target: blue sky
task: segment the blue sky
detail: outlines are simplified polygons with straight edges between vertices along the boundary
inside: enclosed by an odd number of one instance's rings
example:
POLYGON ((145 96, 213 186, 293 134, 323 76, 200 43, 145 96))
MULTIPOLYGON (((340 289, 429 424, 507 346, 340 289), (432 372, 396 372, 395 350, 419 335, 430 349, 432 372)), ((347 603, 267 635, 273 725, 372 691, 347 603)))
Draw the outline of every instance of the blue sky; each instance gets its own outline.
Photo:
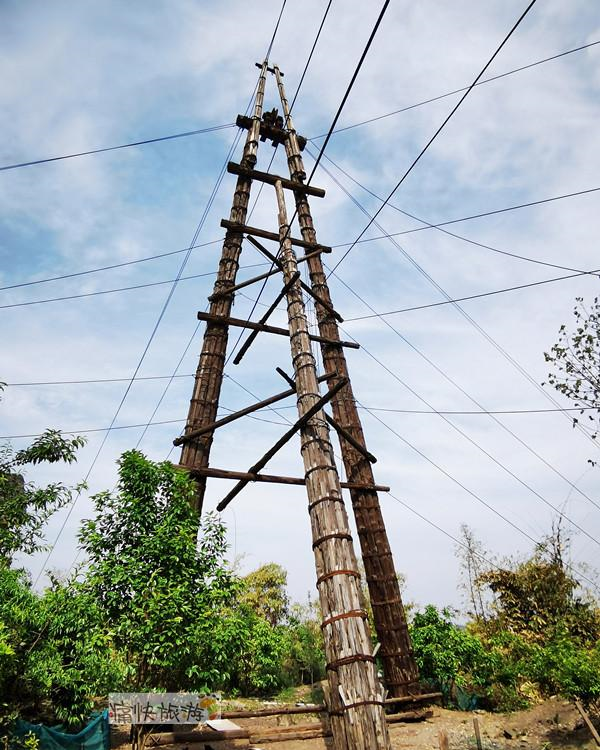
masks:
MULTIPOLYGON (((232 122, 245 109, 280 8, 280 2, 157 2, 4 2, 0 8, 0 57, 5 74, 0 82, 0 164, 10 164, 232 122)), ((188 248, 236 131, 230 127, 213 133, 0 173, 0 287, 188 248)), ((429 221, 441 221, 598 186, 599 45, 476 88, 390 203, 429 221)), ((356 245, 330 282, 336 306, 347 320, 343 328, 384 364, 387 370, 361 351, 348 354, 356 395, 364 406, 403 410, 427 409, 418 395, 438 410, 471 411, 474 404, 406 343, 406 339, 487 409, 541 409, 553 406, 451 305, 386 317, 397 333, 379 319, 349 321, 370 312, 342 281, 380 312, 438 301, 441 295, 389 240, 356 245)), ((454 536, 466 522, 498 558, 528 553, 531 543, 458 485, 459 481, 536 539, 549 531, 554 512, 437 415, 381 412, 377 416, 454 478, 453 482, 366 411, 364 425, 370 449, 379 457, 375 474, 396 496, 454 536)), ((341 126, 374 117, 470 84, 526 5, 512 0, 407 3, 393 0, 340 120, 341 126)), ((0 379, 9 383, 131 377, 171 287, 162 285, 128 292, 0 310, 4 346, 0 379)), ((293 597, 303 599, 315 587, 304 490, 250 486, 223 515, 230 528, 231 553, 245 571, 271 559, 287 567, 293 597)), ((583 270, 597 267, 598 196, 593 194, 453 225, 450 230, 496 248, 583 270)), ((548 376, 543 354, 554 342, 560 324, 570 320, 574 297, 597 294, 596 277, 580 278, 465 303, 463 309, 540 384, 548 376)), ((376 194, 385 197, 458 99, 454 96, 333 136, 325 154, 376 194)), ((334 2, 295 107, 295 127, 308 138, 326 132, 378 13, 380 4, 334 2)), ((563 275, 561 271, 505 257, 433 230, 399 236, 400 245, 450 295, 459 297, 563 275)), ((127 387, 120 382, 69 386, 8 386, 1 407, 1 435, 36 434, 48 426, 72 430, 107 427, 127 387)), ((461 603, 453 542, 388 496, 381 498, 397 567, 407 578, 407 598, 420 603, 461 603)), ((592 0, 540 0, 490 68, 492 76, 600 39, 600 7, 592 0)), ((596 539, 600 534, 600 512, 489 417, 464 415, 449 420, 596 539)), ((196 331, 196 311, 204 308, 214 280, 210 275, 180 282, 138 374, 167 376, 195 370, 202 329, 196 331)), ((598 472, 587 467, 595 448, 560 414, 498 416, 518 437, 594 500, 599 497, 598 472)), ((176 278, 184 252, 123 268, 0 292, 1 306, 176 278)), ((282 389, 274 366, 290 366, 286 342, 261 337, 240 367, 230 366, 222 395, 223 408, 237 409, 253 400, 282 389)), ((231 426, 216 435, 212 464, 244 471, 276 440, 295 411, 290 405, 231 426)), ((326 5, 325 1, 287 2, 271 57, 284 70, 288 93, 294 92, 326 5)), ((133 385, 115 425, 146 424, 163 395, 153 421, 184 419, 191 391, 191 378, 180 377, 163 394, 166 380, 140 380, 133 385)), ((326 174, 318 170, 313 183, 326 188, 327 198, 312 201, 320 241, 332 245, 353 242, 367 219, 326 174)), ((90 493, 114 486, 117 455, 138 443, 142 428, 112 431, 89 478, 90 493)), ((86 493, 78 500, 48 566, 66 570, 75 558, 77 524, 91 512, 86 493)), ((198 244, 222 238, 219 221, 228 214, 235 177, 226 176, 199 235, 198 244)), ((66 476, 74 483, 86 475, 104 434, 92 431, 76 467, 32 472, 39 481, 66 476)), ((154 459, 165 459, 181 425, 150 426, 139 447, 154 459)), ((211 274, 221 249, 215 244, 193 250, 182 275, 211 274)), ((599 567, 599 545, 578 532, 573 539, 573 563, 599 567)), ((274 194, 263 190, 251 223, 276 228, 274 194)), ((268 466, 272 473, 300 473, 298 445, 293 443, 268 466)), ((324 160, 323 164, 372 214, 381 204, 324 160)), ((388 206, 378 219, 387 232, 401 232, 419 225, 388 206)), ((214 507, 228 489, 226 481, 209 485, 206 507, 214 507)), ((248 315, 253 302, 238 294, 235 315, 248 315)), ((255 266, 262 258, 245 246, 241 264, 255 266)), ((53 542, 65 516, 56 515, 46 535, 53 542)), ((267 167, 273 149, 262 143, 258 167, 267 167)), ((265 105, 276 106, 276 87, 269 80, 265 105)), ((36 577, 44 558, 23 560, 36 577)), ((285 174, 285 161, 278 152, 272 169, 285 174)), ((273 280, 262 299, 268 303, 278 291, 273 280)))

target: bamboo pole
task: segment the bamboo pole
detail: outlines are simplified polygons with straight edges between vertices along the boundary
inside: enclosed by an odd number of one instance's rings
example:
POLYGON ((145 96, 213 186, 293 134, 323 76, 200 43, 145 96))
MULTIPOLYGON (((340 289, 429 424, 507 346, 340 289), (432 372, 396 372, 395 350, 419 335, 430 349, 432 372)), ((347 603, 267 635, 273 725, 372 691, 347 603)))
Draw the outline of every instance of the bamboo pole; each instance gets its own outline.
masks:
MULTIPOLYGON (((185 430, 185 435, 215 421, 222 384, 225 358, 228 339, 228 326, 210 321, 206 326, 185 430)), ((216 295, 235 285, 243 236, 235 232, 226 232, 218 273, 213 290, 216 295)), ((244 167, 251 169, 256 165, 258 144, 266 78, 267 60, 262 65, 256 94, 252 124, 248 131, 241 162, 244 167)), ((208 466, 213 434, 209 433, 184 444, 179 463, 189 468, 208 466)), ((229 221, 238 224, 245 224, 251 187, 251 179, 241 174, 237 180, 229 221)), ((216 319, 229 316, 233 303, 233 294, 214 300, 210 305, 210 313, 216 319)), ((196 483, 195 508, 201 513, 207 479, 199 477, 196 483)))
MULTIPOLYGON (((366 614, 363 608, 359 575, 328 428, 324 415, 320 410, 301 426, 301 450, 305 471, 318 589, 323 621, 321 626, 328 665, 329 709, 334 747, 338 750, 387 750, 391 748, 384 712, 382 690, 377 678, 366 614)), ((317 379, 316 363, 312 351, 301 287, 297 281, 287 294, 291 352, 295 375, 299 419, 310 413, 321 401, 317 379)), ((284 194, 281 182, 275 184, 279 215, 279 232, 284 279, 290 280, 297 271, 296 257, 290 240, 284 194)))
MULTIPOLYGON (((397 577, 377 493, 371 489, 351 490, 351 497, 361 548, 372 607, 375 627, 381 646, 380 655, 383 663, 386 687, 392 697, 400 697, 419 692, 418 671, 413 654, 397 577)), ((303 181, 306 176, 295 130, 293 124, 280 71, 274 66, 288 137, 285 141, 290 177, 293 181, 303 181)), ((366 444, 351 385, 349 381, 346 386, 332 401, 333 418, 341 425, 366 449, 366 444)), ((369 460, 343 438, 340 442, 343 461, 348 479, 365 486, 373 486, 375 482, 369 460)), ((295 195, 297 213, 303 239, 309 244, 316 244, 317 240, 307 196, 297 191, 295 195)), ((322 344, 321 349, 326 372, 337 372, 339 376, 349 378, 345 355, 341 346, 322 344)), ((320 298, 331 305, 331 298, 320 256, 308 260, 311 286, 320 298)), ((316 309, 319 332, 325 339, 339 341, 339 330, 335 319, 324 306, 317 304, 316 309)))

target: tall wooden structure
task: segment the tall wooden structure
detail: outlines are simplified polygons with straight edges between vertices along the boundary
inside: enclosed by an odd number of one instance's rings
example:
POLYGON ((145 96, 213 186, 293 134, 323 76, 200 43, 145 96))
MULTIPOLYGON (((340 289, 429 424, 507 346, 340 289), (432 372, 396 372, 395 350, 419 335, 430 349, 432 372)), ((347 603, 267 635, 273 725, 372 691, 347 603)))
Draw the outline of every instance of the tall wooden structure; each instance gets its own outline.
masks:
POLYGON ((180 464, 191 472, 197 482, 196 506, 201 511, 207 477, 238 478, 238 482, 218 506, 221 510, 252 480, 306 485, 326 653, 329 688, 328 704, 336 748, 389 748, 383 710, 383 695, 377 679, 366 616, 361 598, 360 579, 341 490, 346 487, 350 492, 384 670, 386 688, 393 698, 418 693, 418 675, 411 648, 399 587, 379 502, 371 464, 376 460, 368 451, 351 386, 344 350, 357 345, 340 340, 338 324, 342 319, 332 303, 320 254, 331 249, 318 243, 308 200, 309 196, 324 197, 324 191, 307 184, 301 152, 306 142, 294 129, 280 69, 263 61, 252 117, 238 116, 238 125, 248 131, 240 164, 230 163, 227 171, 238 176, 229 220, 220 222, 227 231, 208 313, 197 313, 206 326, 185 433, 174 442, 183 446, 180 464), (289 383, 289 389, 217 421, 217 413, 230 326, 250 329, 251 333, 233 361, 238 363, 260 331, 289 337, 294 378, 280 371, 289 383), (209 455, 216 428, 296 393, 299 419, 247 473, 209 467, 209 455), (276 274, 281 275, 284 287, 259 322, 240 320, 231 316, 235 290, 276 274), (278 233, 246 225, 250 191, 253 180, 274 185, 278 211, 278 233), (265 475, 261 472, 271 457, 296 434, 300 433, 304 478, 265 475), (284 144, 289 168, 289 179, 256 171, 258 140, 284 144), (236 279, 244 236, 273 263, 270 272, 237 284, 236 279), (275 75, 282 112, 262 112, 267 72, 275 75), (348 482, 341 483, 336 469, 329 427, 337 432, 348 482), (302 238, 293 238, 285 201, 285 190, 293 193, 302 238), (266 322, 280 301, 287 301, 288 328, 273 327, 266 322), (303 294, 314 298, 319 335, 309 333, 303 294), (319 379, 310 341, 319 342, 326 374, 319 379), (298 263, 306 263, 311 284, 301 282, 298 263), (265 239, 278 243, 273 253, 260 242, 265 239), (320 395, 319 385, 327 381, 326 395, 320 395), (326 414, 323 407, 330 402, 333 416, 326 414), (305 254, 297 259, 294 247, 300 247, 305 254))

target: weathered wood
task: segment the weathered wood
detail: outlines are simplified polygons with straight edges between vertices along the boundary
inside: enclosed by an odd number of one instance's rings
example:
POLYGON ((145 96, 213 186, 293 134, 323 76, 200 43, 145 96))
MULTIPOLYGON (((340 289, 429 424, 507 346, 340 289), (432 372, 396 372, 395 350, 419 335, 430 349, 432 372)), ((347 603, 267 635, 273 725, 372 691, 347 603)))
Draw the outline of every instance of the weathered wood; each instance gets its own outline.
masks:
MULTIPOLYGON (((191 475, 201 477, 211 478, 230 479, 247 480, 248 482, 271 483, 301 486, 306 484, 305 478, 301 477, 295 477, 257 473, 243 472, 210 467, 203 467, 194 469, 181 465, 176 465, 178 468, 189 471, 191 475)), ((341 487, 345 489, 365 489, 363 487, 351 482, 341 482, 341 487)), ((369 488, 377 491, 386 492, 390 491, 390 487, 383 485, 374 485, 369 488)))
MULTIPOLYGON (((222 712, 221 716, 228 719, 255 718, 284 715, 313 714, 323 713, 327 710, 325 704, 309 704, 298 706, 281 706, 272 708, 249 710, 243 710, 222 712)), ((441 698, 443 694, 440 691, 416 696, 407 696, 396 698, 391 698, 384 701, 386 705, 392 705, 424 702, 441 698)), ((389 715, 385 718, 390 721, 393 715, 403 717, 406 713, 399 713, 397 714, 389 715)), ((408 712, 412 715, 415 712, 408 712)))
MULTIPOLYGON (((302 457, 305 471, 319 598, 323 620, 321 626, 327 663, 334 666, 327 671, 329 689, 328 708, 335 750, 389 750, 391 746, 385 720, 382 690, 377 678, 366 612, 364 613, 359 574, 327 423, 322 412, 324 401, 319 395, 315 357, 311 349, 307 318, 300 284, 296 283, 287 294, 291 354, 298 397, 297 402, 299 419, 304 421, 300 429, 302 457)), ((278 181, 275 186, 279 215, 279 235, 284 278, 288 281, 298 270, 290 235, 282 183, 278 181)), ((337 387, 344 380, 339 380, 329 391, 331 399, 343 389, 337 387)))
POLYGON ((326 418, 329 424, 335 429, 338 434, 348 442, 371 463, 377 463, 377 458, 367 450, 365 446, 360 443, 343 427, 336 422, 330 415, 326 414, 326 418))
MULTIPOLYGON (((248 234, 260 237, 277 242, 279 242, 279 235, 273 232, 246 225, 241 222, 237 222, 229 220, 221 219, 220 226, 226 229, 233 234, 238 235, 248 234)), ((328 253, 332 251, 331 247, 295 238, 290 238, 293 245, 305 248, 312 251, 317 250, 328 253)))
POLYGON ((326 710, 324 704, 312 704, 314 705, 290 706, 282 706, 273 708, 250 710, 243 710, 222 712, 221 717, 230 719, 255 718, 285 715, 290 715, 322 713, 326 710))
MULTIPOLYGON (((316 414, 321 411, 324 405, 330 401, 338 390, 343 387, 344 381, 339 381, 330 391, 323 396, 304 413, 298 419, 292 426, 249 470, 248 474, 252 476, 257 475, 260 471, 277 452, 316 414)), ((221 513, 227 506, 252 479, 240 479, 238 483, 225 497, 217 506, 217 510, 221 513)))
POLYGON ((434 692, 430 693, 423 693, 418 695, 387 698, 385 701, 386 705, 403 704, 418 703, 437 700, 443 697, 443 693, 439 692, 434 692))
POLYGON ((433 716, 433 710, 418 709, 411 711, 407 711, 399 713, 386 715, 386 721, 388 724, 399 723, 405 723, 422 721, 433 716))
MULTIPOLYGON (((300 276, 300 272, 297 272, 296 276, 285 284, 283 288, 258 322, 262 325, 266 324, 267 321, 270 316, 275 310, 280 302, 286 295, 291 285, 295 283, 300 276)), ((239 365, 243 357, 259 334, 259 330, 253 330, 242 345, 233 361, 235 365, 239 365)))
POLYGON ((576 699, 575 705, 591 733, 595 741, 597 746, 600 746, 600 736, 580 701, 576 699))
MULTIPOLYGON (((228 340, 228 330, 226 326, 208 324, 205 330, 185 429, 186 433, 215 421, 223 379, 223 368, 228 340)), ((224 241, 219 268, 213 291, 217 293, 235 284, 243 236, 235 233, 228 233, 224 241)), ((263 105, 267 62, 262 65, 255 99, 252 123, 248 131, 241 162, 246 167, 252 169, 256 165, 259 134, 263 105)), ((213 435, 208 434, 201 439, 184 443, 180 461, 183 465, 199 467, 208 465, 213 435)), ((229 219, 231 223, 243 225, 246 221, 250 194, 251 182, 247 177, 239 176, 237 181, 229 219)), ((217 318, 228 316, 231 312, 232 296, 227 296, 211 303, 209 312, 217 318)), ((197 510, 201 513, 206 485, 205 479, 198 479, 194 503, 197 510)))
MULTIPOLYGON (((173 441, 173 445, 177 446, 181 445, 190 440, 212 431, 219 427, 230 423, 253 412, 269 406, 293 395, 296 393, 295 385, 287 390, 276 394, 268 398, 237 411, 187 434, 177 438, 173 441)), ((319 377, 321 382, 328 379, 329 375, 319 377)))
POLYGON ((312 196, 321 198, 325 196, 325 190, 311 185, 306 185, 300 182, 288 179, 272 174, 253 169, 247 169, 236 163, 229 161, 227 167, 227 171, 232 174, 237 175, 241 175, 267 184, 274 185, 278 179, 284 188, 292 190, 298 190, 312 196))
POLYGON ((477 750, 483 750, 479 722, 478 718, 474 716, 473 721, 474 729, 475 733, 477 750))
MULTIPOLYGON (((322 306, 342 324, 344 320, 342 317, 327 301, 323 299, 309 286, 305 282, 301 282, 302 289, 310 295, 316 302, 322 306)), ((252 236, 248 236, 248 240, 273 263, 282 268, 281 261, 259 242, 255 240, 252 236)), ((296 260, 298 263, 309 260, 315 254, 310 254, 296 260)))
MULTIPOLYGON (((382 644, 381 655, 386 685, 392 697, 405 696, 419 691, 418 671, 413 653, 397 577, 377 493, 373 490, 357 489, 350 492, 360 541, 369 593, 373 609, 375 629, 382 644)), ((357 442, 366 447, 365 439, 350 382, 332 401, 333 418, 340 424, 346 426, 357 442)), ((274 69, 280 94, 284 119, 288 123, 289 136, 285 144, 291 180, 301 180, 305 171, 281 76, 274 69)), ((347 442, 342 440, 341 450, 346 474, 349 479, 371 487, 375 484, 370 462, 347 442)), ((296 209, 303 239, 310 243, 316 243, 317 239, 307 195, 295 193, 296 209)), ((321 258, 317 256, 308 261, 311 286, 321 299, 331 304, 331 298, 321 258)), ((321 347, 324 367, 327 372, 337 371, 340 376, 349 377, 344 351, 340 346, 321 347)), ((329 339, 339 339, 339 331, 335 318, 323 307, 317 304, 316 311, 320 335, 329 339)))
POLYGON ((173 732, 157 733, 150 735, 146 742, 147 746, 160 746, 186 743, 203 742, 208 742, 217 740, 232 739, 248 739, 250 735, 250 729, 241 727, 237 729, 230 729, 225 732, 208 729, 204 729, 185 732, 173 732))
POLYGON ((241 289, 251 285, 259 281, 264 280, 280 272, 280 269, 274 268, 264 273, 251 278, 218 292, 214 293, 208 298, 210 302, 212 302, 232 294, 241 289))
POLYGON ((282 368, 278 367, 276 367, 276 372, 285 380, 292 386, 295 388, 295 382, 282 368))
MULTIPOLYGON (((289 329, 282 328, 236 318, 225 316, 219 316, 199 311, 197 314, 197 319, 216 325, 225 327, 230 326, 240 327, 290 337, 289 329)), ((323 337, 310 334, 309 336, 311 340, 327 345, 342 346, 355 349, 359 349, 360 345, 354 342, 330 340, 323 337)))
POLYGON ((438 738, 439 750, 449 750, 449 745, 447 731, 445 730, 438 730, 438 738))
POLYGON ((332 735, 331 731, 326 731, 321 728, 313 730, 296 732, 276 733, 253 733, 251 736, 251 742, 254 744, 265 744, 281 742, 286 742, 294 740, 308 740, 331 737, 332 735))

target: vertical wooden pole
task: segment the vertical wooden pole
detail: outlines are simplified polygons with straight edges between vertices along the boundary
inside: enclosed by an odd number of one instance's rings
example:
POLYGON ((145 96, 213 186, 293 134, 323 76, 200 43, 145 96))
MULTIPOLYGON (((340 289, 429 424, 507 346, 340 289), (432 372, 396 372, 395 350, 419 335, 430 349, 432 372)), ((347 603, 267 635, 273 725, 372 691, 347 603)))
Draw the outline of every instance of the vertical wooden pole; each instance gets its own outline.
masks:
MULTIPOLYGON (((418 681, 418 669, 414 658, 398 581, 377 492, 355 489, 350 491, 373 613, 374 624, 381 646, 379 654, 382 660, 386 686, 391 697, 399 697, 420 692, 418 681)), ((326 372, 348 378, 348 383, 332 401, 333 418, 362 445, 366 447, 363 431, 349 377, 345 355, 342 346, 323 344, 321 348, 326 372)), ((285 144, 291 180, 305 181, 306 175, 279 68, 274 66, 283 112, 284 122, 289 134, 285 144)), ((372 486, 375 482, 370 462, 342 438, 340 445, 348 481, 372 486)), ((309 242, 317 241, 308 199, 305 193, 297 191, 295 195, 297 213, 303 239, 309 242)), ((307 260, 312 287, 319 297, 331 306, 331 298, 320 255, 307 260)), ((340 340, 337 322, 326 308, 316 303, 316 309, 320 335, 331 340, 340 340)))
MULTIPOLYGON (((223 378, 223 374, 228 338, 228 326, 207 322, 184 435, 215 421, 223 378)), ((242 242, 242 234, 228 231, 224 242, 213 294, 225 291, 235 285, 242 242)), ((267 66, 266 60, 262 66, 255 101, 252 123, 247 135, 241 162, 245 168, 251 169, 256 165, 260 126, 262 114, 267 66)), ((180 464, 191 469, 208 467, 213 435, 212 431, 185 443, 181 455, 180 464)), ((239 175, 230 214, 230 221, 245 224, 252 180, 239 175)), ((225 317, 230 317, 234 294, 219 297, 210 303, 210 315, 225 317)), ((195 502, 197 510, 201 513, 206 485, 206 477, 198 477, 195 502)))
MULTIPOLYGON (((355 555, 325 415, 320 410, 301 429, 301 448, 306 480, 318 589, 323 619, 322 623, 329 685, 329 709, 335 750, 389 750, 391 746, 386 726, 382 690, 377 678, 366 614, 362 606, 360 584, 355 555)), ((312 353, 308 326, 300 282, 296 280, 287 293, 287 302, 291 352, 296 382, 298 413, 301 418, 320 398, 315 359, 312 353)), ((284 278, 288 283, 297 273, 297 262, 290 239, 283 188, 279 179, 275 184, 279 213, 279 227, 284 278)))

